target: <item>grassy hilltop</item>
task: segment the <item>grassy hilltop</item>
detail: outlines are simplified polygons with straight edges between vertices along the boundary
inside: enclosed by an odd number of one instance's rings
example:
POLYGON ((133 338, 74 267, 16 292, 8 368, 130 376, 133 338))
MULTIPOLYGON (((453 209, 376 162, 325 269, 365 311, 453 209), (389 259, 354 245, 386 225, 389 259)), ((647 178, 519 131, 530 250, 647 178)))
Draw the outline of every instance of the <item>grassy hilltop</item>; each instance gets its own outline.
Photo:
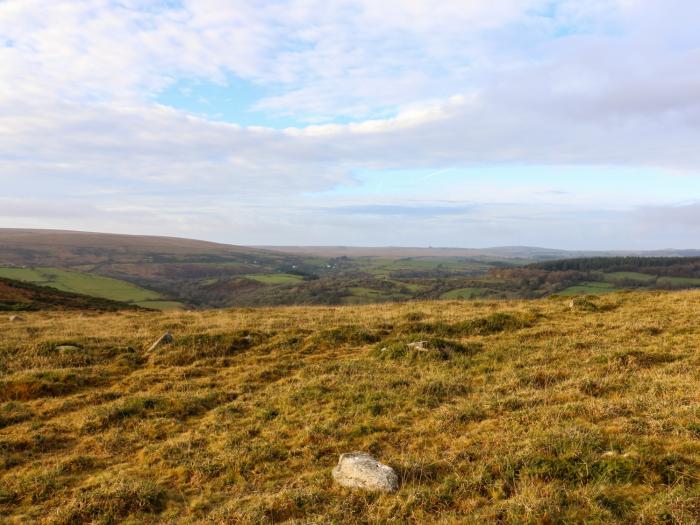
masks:
POLYGON ((191 312, 123 312, 115 314, 28 313, 20 324, 0 319, 0 514, 7 523, 172 523, 273 523, 294 520, 300 523, 425 522, 456 523, 698 523, 700 519, 700 428, 698 291, 614 293, 589 299, 558 298, 533 301, 422 302, 349 307, 298 307, 191 312), (366 450, 397 470, 402 486, 393 496, 354 492, 335 485, 330 474, 340 452, 366 450), (167 329, 175 341, 148 354, 143 349, 167 329), (405 343, 426 339, 428 351, 409 350, 405 343))

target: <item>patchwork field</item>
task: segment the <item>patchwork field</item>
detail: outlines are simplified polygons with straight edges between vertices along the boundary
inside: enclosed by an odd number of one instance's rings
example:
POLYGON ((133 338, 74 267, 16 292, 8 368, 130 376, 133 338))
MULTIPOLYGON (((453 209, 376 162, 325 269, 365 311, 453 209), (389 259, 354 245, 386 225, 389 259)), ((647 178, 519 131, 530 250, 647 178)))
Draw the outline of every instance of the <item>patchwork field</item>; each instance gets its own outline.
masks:
POLYGON ((290 274, 249 274, 244 276, 245 277, 256 281, 265 284, 283 284, 294 283, 302 280, 301 276, 290 274))
POLYGON ((6 523, 280 523, 580 523, 697 524, 700 520, 700 425, 699 291, 608 294, 597 298, 556 298, 533 301, 442 301, 346 307, 294 307, 191 312, 124 312, 117 314, 28 313, 21 322, 0 321, 0 514, 6 523), (401 486, 396 494, 363 493, 341 488, 330 477, 340 452, 365 450, 397 470, 401 486), (167 330, 174 340, 149 353, 144 350, 167 330), (425 341, 425 351, 407 347, 413 341, 425 341))
POLYGON ((174 309, 182 307, 180 303, 169 301, 162 301, 162 295, 154 291, 146 289, 125 281, 87 273, 46 267, 24 268, 0 267, 0 277, 12 279, 49 287, 68 292, 81 294, 123 302, 156 309, 174 309))
POLYGON ((564 296, 573 295, 582 295, 591 294, 595 295, 609 293, 616 291, 620 289, 608 282, 586 282, 579 285, 571 286, 557 293, 564 296))
POLYGON ((488 292, 488 290, 484 288, 472 287, 466 287, 468 288, 463 288, 452 290, 441 295, 441 299, 473 299, 482 296, 488 292))
POLYGON ((650 283, 656 280, 657 276, 636 272, 622 272, 610 272, 605 274, 604 276, 606 280, 614 281, 627 280, 642 283, 650 283))
POLYGON ((700 278, 676 277, 660 277, 656 282, 661 286, 668 285, 672 287, 700 287, 700 278))

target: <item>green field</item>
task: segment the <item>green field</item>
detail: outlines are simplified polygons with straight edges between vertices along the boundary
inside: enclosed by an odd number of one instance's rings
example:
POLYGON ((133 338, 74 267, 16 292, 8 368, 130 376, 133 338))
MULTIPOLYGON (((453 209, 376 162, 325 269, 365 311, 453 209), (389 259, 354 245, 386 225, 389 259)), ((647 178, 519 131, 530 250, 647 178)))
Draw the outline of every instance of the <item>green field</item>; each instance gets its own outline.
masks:
POLYGON ((394 293, 384 290, 380 290, 364 287, 351 287, 347 289, 351 294, 351 295, 343 297, 342 302, 344 304, 363 304, 369 302, 377 302, 395 300, 399 301, 411 297, 400 293, 394 293))
POLYGON ((248 274, 243 277, 265 284, 285 284, 294 283, 303 280, 302 276, 296 275, 279 273, 281 274, 248 274))
POLYGON ((444 293, 439 297, 442 299, 471 299, 483 296, 488 293, 488 289, 475 287, 467 287, 465 288, 456 289, 448 292, 444 293))
POLYGON ((571 286, 562 291, 558 292, 558 295, 566 296, 587 294, 596 295, 618 291, 621 289, 614 286, 613 284, 605 282, 587 282, 580 285, 571 286))
POLYGON ((642 273, 634 272, 628 272, 623 271, 617 272, 606 273, 604 277, 606 281, 627 280, 639 282, 641 284, 648 284, 656 280, 657 276, 642 273))
POLYGON ((481 271, 489 268, 489 265, 481 262, 468 260, 461 260, 453 258, 423 257, 418 258, 388 259, 363 258, 353 259, 353 265, 359 269, 378 277, 382 276, 387 277, 396 272, 406 271, 413 272, 427 272, 439 270, 453 272, 476 271, 481 271))
POLYGON ((425 290, 426 287, 427 286, 413 283, 409 283, 397 280, 388 280, 395 284, 412 292, 419 292, 425 290))
POLYGON ((700 286, 700 278, 673 277, 659 277, 656 283, 660 286, 668 285, 676 287, 700 286))
POLYGON ((1 267, 0 272, 0 277, 4 277, 50 287, 63 291, 104 298, 157 309, 172 309, 181 304, 170 301, 163 301, 162 295, 157 292, 143 288, 131 283, 121 280, 90 274, 48 267, 28 268, 15 268, 1 267))

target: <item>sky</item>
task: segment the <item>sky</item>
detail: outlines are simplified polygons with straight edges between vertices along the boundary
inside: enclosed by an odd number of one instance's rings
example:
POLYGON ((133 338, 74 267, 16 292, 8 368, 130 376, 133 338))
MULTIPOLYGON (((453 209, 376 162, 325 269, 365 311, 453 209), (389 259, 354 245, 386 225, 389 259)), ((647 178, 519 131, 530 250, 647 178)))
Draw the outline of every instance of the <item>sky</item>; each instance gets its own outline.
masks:
POLYGON ((180 236, 237 244, 478 247, 524 245, 569 249, 629 249, 700 248, 700 1, 685 0, 135 0, 0 0, 0 227, 47 228, 180 236))

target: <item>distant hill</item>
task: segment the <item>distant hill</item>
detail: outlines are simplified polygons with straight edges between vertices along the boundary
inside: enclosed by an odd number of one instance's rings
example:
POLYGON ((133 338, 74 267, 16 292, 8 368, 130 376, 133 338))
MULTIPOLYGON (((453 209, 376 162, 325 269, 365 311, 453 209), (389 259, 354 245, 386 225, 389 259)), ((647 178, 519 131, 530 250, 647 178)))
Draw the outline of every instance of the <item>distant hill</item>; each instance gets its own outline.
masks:
POLYGON ((26 311, 49 310, 83 310, 106 311, 131 310, 141 310, 139 307, 116 301, 62 291, 52 288, 35 285, 10 279, 0 278, 0 311, 26 311))
POLYGON ((173 256, 208 257, 254 256, 260 252, 255 249, 184 238, 52 230, 28 229, 10 229, 0 228, 0 265, 38 265, 49 266, 57 264, 99 264, 116 261, 125 262, 137 260, 141 257, 146 256, 153 258, 173 256))
POLYGON ((598 257, 578 258, 532 263, 529 268, 557 271, 567 271, 571 270, 578 271, 626 271, 658 273, 664 273, 664 270, 670 268, 679 271, 679 276, 695 276, 696 273, 700 273, 700 257, 686 256, 682 257, 672 256, 626 256, 622 257, 598 257))
POLYGON ((337 246, 260 246, 257 248, 283 253, 327 257, 364 257, 387 258, 444 257, 456 257, 477 258, 481 257, 515 259, 527 259, 538 260, 570 257, 572 252, 552 249, 532 247, 499 247, 479 249, 444 247, 359 247, 337 246))
MULTIPOLYGON (((592 282, 597 283, 603 277, 585 274, 563 276, 547 270, 547 276, 518 273, 517 268, 534 263, 598 257, 625 256, 685 257, 700 255, 698 250, 659 250, 651 252, 617 251, 571 251, 529 246, 509 246, 478 249, 445 247, 241 246, 182 238, 31 229, 0 229, 0 276, 34 282, 72 292, 93 295, 152 308, 167 309, 188 307, 211 308, 238 306, 307 305, 316 304, 341 305, 424 299, 510 298, 540 296, 592 282)), ((695 286, 695 281, 664 280, 644 283, 646 287, 695 286)), ((654 271, 656 277, 697 277, 686 272, 677 275, 654 271)), ((613 279, 619 285, 620 276, 608 276, 604 279, 613 279)))
POLYGON ((302 255, 328 257, 362 257, 395 258, 437 257, 496 258, 539 261, 567 259, 587 257, 620 256, 655 256, 659 257, 674 256, 681 257, 700 256, 700 250, 692 249, 669 249, 648 251, 618 250, 607 251, 599 250, 566 250, 527 246, 506 246, 482 248, 430 247, 361 247, 339 246, 255 246, 268 251, 302 255))
POLYGON ((208 302, 209 290, 202 287, 205 281, 211 289, 211 281, 226 280, 238 275, 283 273, 294 270, 304 271, 304 264, 300 257, 250 248, 182 238, 96 233, 54 230, 0 229, 0 267, 21 268, 53 268, 93 274, 129 282, 160 293, 159 302, 165 305, 179 303, 207 306, 229 305, 227 301, 215 305, 208 302))

